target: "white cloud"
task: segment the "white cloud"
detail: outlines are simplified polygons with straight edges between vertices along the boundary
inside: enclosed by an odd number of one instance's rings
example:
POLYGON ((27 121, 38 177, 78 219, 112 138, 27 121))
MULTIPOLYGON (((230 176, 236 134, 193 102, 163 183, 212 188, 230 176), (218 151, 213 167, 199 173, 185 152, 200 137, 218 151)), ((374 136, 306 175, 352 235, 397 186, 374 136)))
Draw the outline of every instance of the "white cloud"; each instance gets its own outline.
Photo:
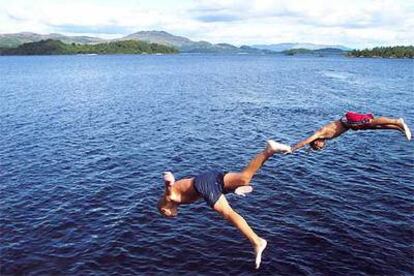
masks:
POLYGON ((344 44, 348 46, 361 47, 380 45, 414 44, 414 2, 383 0, 378 1, 354 0, 329 1, 323 0, 253 0, 249 1, 225 0, 215 0, 183 1, 176 5, 172 0, 135 1, 131 0, 115 1, 100 1, 96 0, 78 1, 61 0, 55 1, 46 0, 32 1, 16 0, 11 2, 0 0, 0 33, 27 31, 44 33, 57 32, 68 34, 87 34, 105 37, 117 37, 140 30, 164 30, 196 40, 206 40, 214 42, 226 42, 238 44, 293 42, 308 42, 332 44, 344 44))
POLYGON ((210 40, 229 38, 228 40, 238 43, 274 43, 290 41, 295 41, 334 44, 345 44, 351 46, 360 47, 380 45, 413 44, 414 40, 413 30, 414 5, 403 1, 359 1, 355 0, 341 1, 305 1, 258 0, 254 1, 230 1, 211 3, 211 1, 202 1, 193 9, 196 14, 195 18, 214 19, 216 14, 231 13, 234 20, 222 20, 219 16, 216 22, 208 19, 208 23, 210 31, 207 35, 210 40))

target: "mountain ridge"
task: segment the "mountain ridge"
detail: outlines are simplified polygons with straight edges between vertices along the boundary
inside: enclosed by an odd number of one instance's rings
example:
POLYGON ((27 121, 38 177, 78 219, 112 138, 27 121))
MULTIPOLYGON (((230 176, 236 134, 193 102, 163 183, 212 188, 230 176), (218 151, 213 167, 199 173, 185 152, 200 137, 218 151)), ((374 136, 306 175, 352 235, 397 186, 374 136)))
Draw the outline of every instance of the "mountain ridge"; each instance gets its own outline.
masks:
POLYGON ((295 48, 301 48, 310 49, 302 46, 310 47, 313 50, 325 48, 337 48, 343 50, 351 50, 350 48, 339 45, 334 45, 339 47, 331 47, 332 45, 322 45, 307 43, 291 43, 269 44, 245 45, 238 47, 228 43, 220 43, 214 44, 207 41, 194 41, 186 37, 174 35, 165 31, 153 31, 139 31, 119 38, 111 39, 106 39, 88 36, 68 36, 56 33, 44 34, 39 34, 31 32, 25 32, 4 34, 0 34, 0 47, 6 48, 9 47, 16 47, 24 43, 35 42, 50 39, 59 40, 68 44, 74 43, 85 44, 93 44, 111 42, 115 41, 134 40, 145 41, 151 43, 155 43, 163 45, 175 47, 182 53, 246 53, 267 54, 278 53, 295 48))
POLYGON ((0 55, 56 55, 95 54, 105 55, 106 54, 174 54, 178 52, 176 48, 164 45, 133 40, 115 41, 93 44, 78 44, 74 43, 68 44, 58 40, 49 39, 36 42, 25 43, 15 48, 0 48, 0 55))
POLYGON ((325 44, 303 43, 277 43, 275 44, 254 44, 251 46, 260 49, 265 49, 274 51, 278 52, 282 52, 287 50, 296 49, 300 49, 317 50, 321 49, 332 48, 339 49, 345 51, 349 51, 353 49, 342 45, 331 45, 325 44))
POLYGON ((92 44, 104 42, 107 40, 100 38, 96 37, 82 36, 67 36, 60 34, 56 33, 44 34, 39 34, 31 32, 19 32, 21 33, 0 34, 0 47, 16 47, 24 43, 37 42, 43 40, 51 39, 60 40, 65 43, 69 44, 72 43, 92 44))
POLYGON ((228 43, 220 43, 214 44, 207 41, 194 41, 186 37, 181 36, 177 36, 164 31, 156 31, 140 31, 126 36, 119 39, 120 40, 135 40, 135 39, 144 41, 152 43, 156 43, 175 47, 179 49, 183 53, 247 53, 245 52, 254 53, 271 53, 271 51, 263 49, 257 49, 250 47, 248 48, 238 47, 228 43))

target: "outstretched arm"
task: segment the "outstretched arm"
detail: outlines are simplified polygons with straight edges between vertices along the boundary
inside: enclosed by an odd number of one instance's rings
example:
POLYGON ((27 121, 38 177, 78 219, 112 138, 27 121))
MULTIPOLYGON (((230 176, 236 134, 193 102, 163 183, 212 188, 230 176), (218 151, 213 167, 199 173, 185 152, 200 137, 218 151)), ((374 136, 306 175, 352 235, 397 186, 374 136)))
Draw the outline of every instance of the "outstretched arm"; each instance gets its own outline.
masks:
POLYGON ((299 142, 293 146, 292 147, 292 152, 293 152, 305 146, 318 139, 323 138, 323 132, 320 130, 319 130, 314 133, 314 134, 307 138, 299 142))

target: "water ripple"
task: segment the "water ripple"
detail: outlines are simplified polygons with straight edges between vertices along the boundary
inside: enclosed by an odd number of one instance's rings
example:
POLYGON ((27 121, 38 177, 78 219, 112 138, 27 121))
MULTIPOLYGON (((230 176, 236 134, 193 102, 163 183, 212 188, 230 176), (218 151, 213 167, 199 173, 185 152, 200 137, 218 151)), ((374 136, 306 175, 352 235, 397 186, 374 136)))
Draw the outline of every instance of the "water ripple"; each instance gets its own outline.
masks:
POLYGON ((319 153, 303 151, 289 156, 276 156, 268 161, 253 180, 254 192, 245 198, 228 195, 229 202, 246 219, 258 233, 269 241, 260 271, 254 271, 251 246, 237 230, 209 209, 204 202, 182 207, 176 220, 166 220, 157 213, 156 204, 162 192, 161 171, 171 170, 181 177, 212 168, 240 170, 269 138, 293 144, 329 120, 337 119, 347 110, 373 112, 378 115, 403 117, 414 125, 412 62, 405 60, 373 60, 365 59, 253 56, 178 55, 173 56, 19 57, 0 57, 0 126, 2 141, 0 145, 0 226, 1 275, 44 275, 55 274, 82 275, 163 275, 167 274, 200 275, 410 275, 413 271, 414 234, 413 195, 413 143, 407 143, 398 132, 351 132, 328 144, 327 149, 319 153))

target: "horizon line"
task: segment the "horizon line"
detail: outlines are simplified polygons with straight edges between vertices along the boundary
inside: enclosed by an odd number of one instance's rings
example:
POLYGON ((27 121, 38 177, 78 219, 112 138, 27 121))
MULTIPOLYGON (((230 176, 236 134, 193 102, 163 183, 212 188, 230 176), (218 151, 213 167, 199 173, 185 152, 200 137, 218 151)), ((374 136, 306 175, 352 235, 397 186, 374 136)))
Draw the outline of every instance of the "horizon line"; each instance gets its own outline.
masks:
POLYGON ((221 42, 213 43, 206 40, 193 40, 186 36, 173 34, 164 30, 158 30, 153 29, 149 30, 144 30, 133 32, 129 34, 124 35, 120 34, 119 37, 107 38, 102 37, 96 34, 89 34, 81 35, 60 33, 56 32, 44 33, 28 31, 23 31, 11 33, 0 33, 0 36, 9 35, 25 34, 46 35, 60 35, 70 37, 83 37, 96 38, 108 41, 114 40, 126 37, 132 34, 143 32, 159 32, 159 33, 163 32, 173 36, 176 36, 186 38, 194 42, 207 42, 213 44, 213 45, 218 44, 223 44, 238 45, 238 47, 245 46, 255 46, 253 45, 269 46, 283 44, 306 44, 328 46, 335 46, 344 47, 352 50, 355 49, 369 49, 377 47, 386 47, 409 46, 414 46, 413 44, 395 44, 392 46, 386 46, 380 45, 372 47, 368 47, 366 46, 359 48, 354 47, 350 47, 346 45, 333 43, 331 44, 320 43, 310 42, 291 42, 293 41, 285 42, 264 42, 249 44, 240 44, 240 45, 228 42, 221 42))

